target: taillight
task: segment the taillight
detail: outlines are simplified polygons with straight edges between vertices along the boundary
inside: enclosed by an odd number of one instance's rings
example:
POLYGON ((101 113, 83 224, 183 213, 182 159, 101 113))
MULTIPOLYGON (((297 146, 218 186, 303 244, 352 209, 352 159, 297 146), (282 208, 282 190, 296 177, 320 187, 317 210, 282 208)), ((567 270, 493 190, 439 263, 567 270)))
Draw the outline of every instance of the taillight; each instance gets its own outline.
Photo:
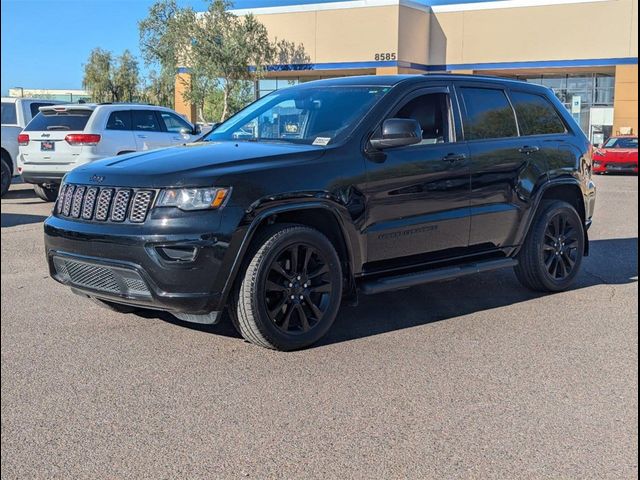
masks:
POLYGON ((101 138, 101 136, 97 134, 69 134, 65 136, 65 140, 68 144, 76 146, 81 146, 83 145, 88 146, 92 146, 98 144, 101 138))
POLYGON ((26 146, 30 143, 29 142, 30 139, 28 134, 19 134, 18 137, 18 144, 21 146, 26 146))

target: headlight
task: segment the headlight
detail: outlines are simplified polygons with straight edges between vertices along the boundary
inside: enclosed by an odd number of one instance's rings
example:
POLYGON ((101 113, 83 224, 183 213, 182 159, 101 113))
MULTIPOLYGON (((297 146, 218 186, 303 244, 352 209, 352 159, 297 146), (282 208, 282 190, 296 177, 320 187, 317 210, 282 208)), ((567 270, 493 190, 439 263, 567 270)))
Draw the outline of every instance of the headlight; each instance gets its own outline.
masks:
POLYGON ((176 207, 183 210, 217 209, 223 206, 230 192, 230 188, 220 188, 209 187, 205 188, 190 188, 168 189, 161 190, 156 207, 176 207))

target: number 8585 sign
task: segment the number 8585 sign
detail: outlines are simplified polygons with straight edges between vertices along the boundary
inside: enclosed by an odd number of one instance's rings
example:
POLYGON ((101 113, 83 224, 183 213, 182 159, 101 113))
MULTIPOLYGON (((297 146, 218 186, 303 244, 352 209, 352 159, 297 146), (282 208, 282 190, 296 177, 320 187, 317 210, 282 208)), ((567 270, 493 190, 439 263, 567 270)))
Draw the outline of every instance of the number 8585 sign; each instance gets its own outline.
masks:
POLYGON ((396 53, 384 52, 386 53, 376 53, 374 56, 374 60, 377 61, 392 61, 397 59, 396 53))

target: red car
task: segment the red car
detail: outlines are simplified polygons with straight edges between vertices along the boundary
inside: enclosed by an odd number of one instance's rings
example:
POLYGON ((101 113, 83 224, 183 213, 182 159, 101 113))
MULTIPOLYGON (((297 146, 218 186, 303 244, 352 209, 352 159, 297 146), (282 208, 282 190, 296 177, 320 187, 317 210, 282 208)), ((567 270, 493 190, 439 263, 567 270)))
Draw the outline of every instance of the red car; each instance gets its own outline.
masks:
POLYGON ((638 136, 619 136, 617 137, 612 137, 600 148, 595 150, 593 156, 593 173, 621 172, 638 173, 638 136))

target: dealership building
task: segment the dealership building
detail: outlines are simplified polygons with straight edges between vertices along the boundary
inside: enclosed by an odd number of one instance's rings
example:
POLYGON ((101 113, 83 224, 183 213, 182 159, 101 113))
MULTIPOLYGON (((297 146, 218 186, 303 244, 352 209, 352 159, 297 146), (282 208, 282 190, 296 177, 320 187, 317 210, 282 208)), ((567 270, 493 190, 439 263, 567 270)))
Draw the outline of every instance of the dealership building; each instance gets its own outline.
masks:
MULTIPOLYGON (((254 0, 252 9, 234 10, 239 15, 252 13, 266 26, 271 38, 295 43, 302 48, 284 64, 270 66, 265 77, 257 82, 256 96, 305 81, 339 76, 445 72, 495 75, 539 83, 552 88, 565 104, 595 144, 612 134, 638 133, 638 0, 352 0, 348 1, 314 0, 254 0)), ((176 80, 176 109, 194 118, 194 109, 182 100, 184 81, 176 80)), ((188 69, 179 69, 178 78, 188 81, 188 69)))

